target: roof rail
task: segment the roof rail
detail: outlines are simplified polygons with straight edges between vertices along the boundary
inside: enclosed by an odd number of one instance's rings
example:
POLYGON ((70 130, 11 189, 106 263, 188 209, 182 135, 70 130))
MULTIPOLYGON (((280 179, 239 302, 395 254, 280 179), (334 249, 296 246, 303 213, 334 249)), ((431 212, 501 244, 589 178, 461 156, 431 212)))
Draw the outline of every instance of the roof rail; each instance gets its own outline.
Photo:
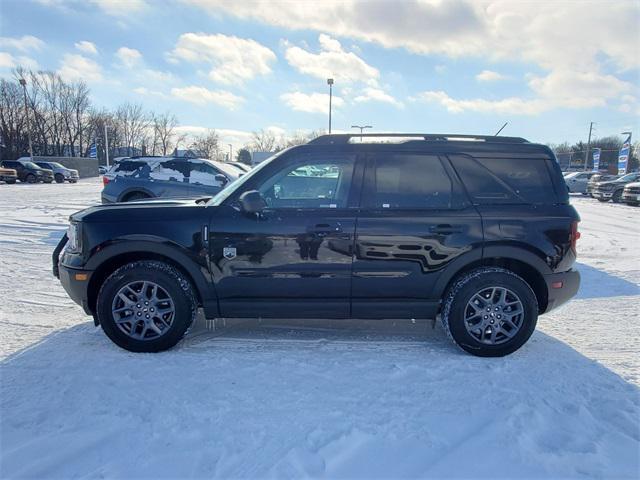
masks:
POLYGON ((353 138, 374 138, 395 137, 400 138, 413 137, 427 141, 478 141, 490 143, 512 143, 516 144, 529 143, 526 139, 519 137, 491 136, 483 135, 445 134, 402 133, 348 133, 346 134, 334 134, 322 135, 308 142, 308 144, 322 145, 343 144, 347 144, 353 138))

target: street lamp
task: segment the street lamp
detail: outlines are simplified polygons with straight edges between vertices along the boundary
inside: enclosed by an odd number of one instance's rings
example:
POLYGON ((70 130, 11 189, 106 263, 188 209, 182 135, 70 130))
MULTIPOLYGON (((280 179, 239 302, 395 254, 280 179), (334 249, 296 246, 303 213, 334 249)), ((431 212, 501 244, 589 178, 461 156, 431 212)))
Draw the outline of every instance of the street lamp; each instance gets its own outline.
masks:
POLYGON ((332 106, 332 86, 334 82, 333 78, 329 78, 327 79, 327 83, 329 86, 330 93, 329 100, 329 132, 327 133, 331 134, 331 126, 332 106))
POLYGON ((362 143, 362 134, 364 129, 369 129, 373 128, 372 126, 368 125, 362 126, 356 125, 352 125, 351 128, 355 128, 360 129, 360 139, 362 143))
POLYGON ((20 78, 19 81, 20 84, 23 88, 25 113, 27 125, 27 132, 29 147, 30 158, 33 163, 33 152, 31 136, 30 129, 30 122, 29 118, 27 98, 26 85, 26 81, 24 78, 20 78))
POLYGON ((232 162, 233 161, 232 156, 232 144, 228 144, 230 150, 229 151, 229 162, 232 162))

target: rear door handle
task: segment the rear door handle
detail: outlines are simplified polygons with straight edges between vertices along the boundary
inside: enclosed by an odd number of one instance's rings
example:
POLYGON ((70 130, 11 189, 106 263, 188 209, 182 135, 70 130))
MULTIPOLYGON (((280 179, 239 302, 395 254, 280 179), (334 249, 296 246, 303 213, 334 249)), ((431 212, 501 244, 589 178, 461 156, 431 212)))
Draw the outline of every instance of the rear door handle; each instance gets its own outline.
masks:
POLYGON ((428 228, 431 233, 444 234, 448 234, 459 233, 463 232, 463 227, 458 225, 454 226, 449 224, 439 224, 437 225, 433 225, 428 228))

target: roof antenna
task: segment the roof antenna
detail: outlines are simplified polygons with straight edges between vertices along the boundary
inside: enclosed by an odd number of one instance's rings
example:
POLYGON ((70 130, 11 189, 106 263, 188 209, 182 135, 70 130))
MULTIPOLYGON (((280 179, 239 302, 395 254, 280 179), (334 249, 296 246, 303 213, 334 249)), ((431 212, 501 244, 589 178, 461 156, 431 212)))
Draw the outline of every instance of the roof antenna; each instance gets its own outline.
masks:
POLYGON ((505 122, 503 126, 498 130, 494 136, 498 136, 503 129, 507 126, 509 122, 505 122))

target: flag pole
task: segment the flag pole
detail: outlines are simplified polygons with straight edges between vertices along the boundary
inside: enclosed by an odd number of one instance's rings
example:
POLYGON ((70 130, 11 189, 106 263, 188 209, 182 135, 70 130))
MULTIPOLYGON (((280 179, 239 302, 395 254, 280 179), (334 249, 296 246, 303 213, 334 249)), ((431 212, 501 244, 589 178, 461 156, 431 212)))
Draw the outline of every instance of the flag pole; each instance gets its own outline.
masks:
POLYGON ((105 147, 106 163, 106 167, 109 167, 109 156, 108 147, 109 149, 108 143, 108 139, 107 126, 105 121, 104 126, 104 131, 105 147))

